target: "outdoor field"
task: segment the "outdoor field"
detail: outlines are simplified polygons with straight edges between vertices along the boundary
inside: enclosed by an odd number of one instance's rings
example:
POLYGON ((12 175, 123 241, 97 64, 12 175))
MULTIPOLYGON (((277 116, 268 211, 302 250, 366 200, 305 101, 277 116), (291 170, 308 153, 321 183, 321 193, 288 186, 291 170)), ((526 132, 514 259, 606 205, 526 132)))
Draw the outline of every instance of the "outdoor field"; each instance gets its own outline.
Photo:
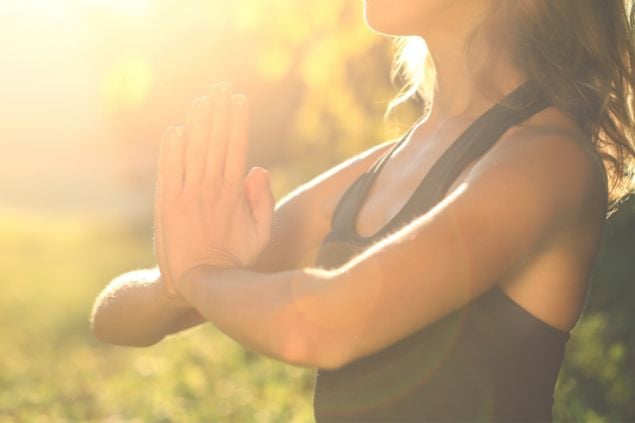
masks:
MULTIPOLYGON (((0 421, 245 421, 312 421, 313 370, 286 365, 250 352, 208 324, 168 338, 150 348, 126 348, 101 344, 91 336, 88 317, 95 296, 110 279, 124 271, 153 266, 151 237, 145 230, 102 219, 44 216, 3 213, 0 234, 0 278, 4 291, 0 299, 0 324, 3 329, 0 341, 0 421)), ((582 421, 632 421, 635 386, 633 375, 633 285, 633 264, 626 252, 612 251, 609 245, 600 267, 604 274, 616 279, 597 279, 590 296, 588 310, 574 331, 568 347, 556 394, 556 420, 561 422, 582 421)), ((633 233, 633 219, 629 225, 619 220, 614 239, 624 239, 625 232, 633 233)))
MULTIPOLYGON (((167 126, 181 125, 192 99, 205 94, 212 83, 225 80, 250 98, 252 112, 249 165, 268 168, 276 199, 358 152, 403 133, 420 113, 420 103, 408 102, 399 107, 392 119, 384 119, 385 108, 398 91, 390 79, 391 41, 370 32, 362 20, 362 2, 270 0, 157 2, 124 0, 62 1, 20 0, 1 7, 3 64, 0 73, 0 382, 0 422, 312 422, 313 369, 289 366, 249 351, 208 323, 168 338, 149 348, 127 348, 100 343, 91 335, 89 317, 96 295, 116 276, 132 270, 154 267, 152 212, 159 138, 167 126)), ((635 422, 635 199, 631 198, 609 219, 584 312, 569 341, 556 391, 554 417, 557 422, 635 422)))
POLYGON ((103 221, 56 220, 39 217, 11 218, 3 214, 1 237, 0 277, 5 289, 0 300, 0 323, 3 329, 0 344, 0 421, 259 421, 310 421, 313 377, 311 370, 286 365, 251 353, 209 325, 191 330, 169 338, 151 348, 133 349, 100 344, 91 336, 88 318, 93 299, 109 279, 121 272, 153 263, 149 240, 134 236, 131 229, 103 221))

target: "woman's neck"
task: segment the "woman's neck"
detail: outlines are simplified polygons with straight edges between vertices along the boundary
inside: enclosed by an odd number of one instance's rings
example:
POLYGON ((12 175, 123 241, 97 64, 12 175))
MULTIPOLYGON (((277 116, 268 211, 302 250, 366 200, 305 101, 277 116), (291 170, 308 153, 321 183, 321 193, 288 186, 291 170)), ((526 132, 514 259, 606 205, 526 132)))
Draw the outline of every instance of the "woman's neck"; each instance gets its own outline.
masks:
POLYGON ((466 22, 461 31, 455 31, 450 34, 444 32, 443 37, 429 37, 425 39, 434 60, 437 76, 437 87, 430 116, 426 121, 426 127, 435 128, 445 122, 457 119, 466 120, 472 120, 484 112, 505 95, 523 83, 527 78, 524 73, 517 69, 505 55, 501 54, 504 48, 502 42, 494 46, 482 32, 472 41, 470 57, 474 57, 478 60, 485 59, 489 61, 485 81, 475 79, 473 71, 476 63, 471 63, 466 56, 465 46, 474 26, 480 23, 478 17, 473 17, 470 23, 466 22), (483 92, 485 88, 493 88, 498 94, 494 96, 484 96, 483 92), (487 87, 481 86, 485 82, 487 87))

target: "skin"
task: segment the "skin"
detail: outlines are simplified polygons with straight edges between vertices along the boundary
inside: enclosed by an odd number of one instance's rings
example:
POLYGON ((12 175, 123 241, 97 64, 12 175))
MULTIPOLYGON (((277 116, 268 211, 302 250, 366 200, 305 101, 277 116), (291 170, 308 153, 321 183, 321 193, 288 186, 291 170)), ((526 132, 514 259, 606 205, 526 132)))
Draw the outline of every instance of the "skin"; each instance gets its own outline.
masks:
MULTIPOLYGON (((270 204, 273 209, 268 242, 247 267, 234 268, 214 254, 205 265, 197 258, 181 257, 169 290, 155 268, 148 271, 144 282, 138 273, 123 275, 109 284, 96 301, 92 318, 94 335, 105 341, 125 345, 151 345, 173 332, 207 321, 250 349, 291 364, 309 367, 336 368, 379 350, 438 319, 496 285, 523 309, 556 329, 566 331, 574 327, 584 305, 587 285, 602 233, 607 198, 602 165, 575 124, 554 108, 548 108, 505 134, 484 157, 469 165, 450 187, 444 200, 428 213, 374 245, 338 269, 324 270, 310 267, 319 244, 328 231, 333 210, 344 190, 395 142, 384 142, 342 163, 298 188, 275 205, 269 202, 263 171, 252 171, 244 183, 244 196, 222 209, 218 202, 205 206, 214 212, 183 220, 175 210, 185 207, 200 207, 205 195, 171 197, 157 222, 168 264, 181 247, 193 243, 187 231, 169 230, 178 222, 196 233, 198 227, 234 225, 235 213, 227 213, 249 204, 261 204, 263 216, 270 204)), ((492 104, 478 94, 466 72, 461 45, 488 5, 487 1, 408 1, 368 0, 365 4, 366 21, 375 32, 393 35, 422 35, 433 53, 439 76, 439 90, 430 120, 418 125, 412 135, 386 163, 371 188, 354 225, 358 233, 365 236, 376 233, 399 211, 430 167, 474 118, 492 104)), ((502 60, 492 77, 502 92, 508 92, 525 80, 521 71, 502 60)), ((231 231, 215 236, 214 245, 246 259, 257 246, 237 250, 231 231)), ((229 143, 214 133, 212 119, 207 134, 175 142, 187 151, 188 142, 211 146, 229 143)), ((173 181, 179 166, 161 169, 158 182, 173 181)), ((201 168, 193 157, 183 153, 184 173, 201 168)), ((219 176, 209 182, 221 193, 230 192, 219 176)), ((232 158, 225 151, 225 165, 240 162, 245 155, 232 158)), ((162 145, 172 145, 173 132, 167 131, 162 145)), ((197 189, 207 193, 209 185, 197 189)), ((193 132, 186 123, 185 133, 193 132)), ((254 222, 245 215, 243 222, 254 222)), ((202 252, 207 241, 200 242, 202 252)))

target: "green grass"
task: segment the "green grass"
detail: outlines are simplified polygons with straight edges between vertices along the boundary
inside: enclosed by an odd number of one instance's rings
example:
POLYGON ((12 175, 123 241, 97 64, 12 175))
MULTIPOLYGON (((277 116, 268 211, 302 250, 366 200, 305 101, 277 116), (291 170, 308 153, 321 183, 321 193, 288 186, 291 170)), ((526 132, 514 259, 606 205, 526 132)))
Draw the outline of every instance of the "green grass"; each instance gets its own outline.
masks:
POLYGON ((311 402, 314 371, 280 363, 247 350, 209 324, 174 335, 149 348, 127 348, 102 344, 94 339, 89 329, 89 313, 96 295, 112 278, 125 271, 154 265, 150 237, 138 235, 129 227, 115 222, 83 217, 59 219, 3 214, 0 226, 0 278, 3 290, 0 300, 0 421, 185 421, 313 421, 311 402))
MULTIPOLYGON (((137 227, 97 217, 46 217, 21 213, 0 213, 0 278, 2 290, 0 299, 0 421, 145 421, 312 422, 313 370, 287 365, 249 351, 208 324, 174 335, 149 348, 129 348, 106 345, 95 340, 90 332, 89 315, 95 297, 112 278, 130 270, 154 266, 150 233, 144 220, 137 227)), ((634 421, 633 398, 635 387, 632 376, 633 338, 632 325, 633 267, 615 265, 632 257, 631 231, 617 224, 613 232, 628 239, 621 245, 616 235, 607 236, 587 310, 571 335, 555 396, 554 420, 562 422, 581 421, 634 421)))

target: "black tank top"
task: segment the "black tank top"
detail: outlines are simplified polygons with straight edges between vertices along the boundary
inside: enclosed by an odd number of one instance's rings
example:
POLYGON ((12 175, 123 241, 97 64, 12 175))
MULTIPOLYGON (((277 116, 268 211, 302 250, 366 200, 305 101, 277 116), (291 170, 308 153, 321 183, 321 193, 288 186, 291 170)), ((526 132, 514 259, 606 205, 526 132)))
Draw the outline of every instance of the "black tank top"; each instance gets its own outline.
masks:
MULTIPOLYGON (((317 369, 313 402, 316 422, 349 422, 442 421, 463 422, 486 421, 551 421, 554 388, 570 333, 553 327, 529 313, 495 285, 471 302, 376 353, 358 359, 338 369, 317 369)), ((356 216, 372 182, 386 161, 413 130, 414 125, 395 146, 352 184, 343 195, 334 211, 331 230, 323 241, 315 262, 316 267, 330 268, 340 266, 368 246, 429 210, 440 201, 466 165, 483 155, 509 129, 550 105, 546 96, 529 80, 492 107, 471 124, 448 148, 425 176, 405 205, 389 223, 371 237, 363 237, 355 232, 356 216)))

